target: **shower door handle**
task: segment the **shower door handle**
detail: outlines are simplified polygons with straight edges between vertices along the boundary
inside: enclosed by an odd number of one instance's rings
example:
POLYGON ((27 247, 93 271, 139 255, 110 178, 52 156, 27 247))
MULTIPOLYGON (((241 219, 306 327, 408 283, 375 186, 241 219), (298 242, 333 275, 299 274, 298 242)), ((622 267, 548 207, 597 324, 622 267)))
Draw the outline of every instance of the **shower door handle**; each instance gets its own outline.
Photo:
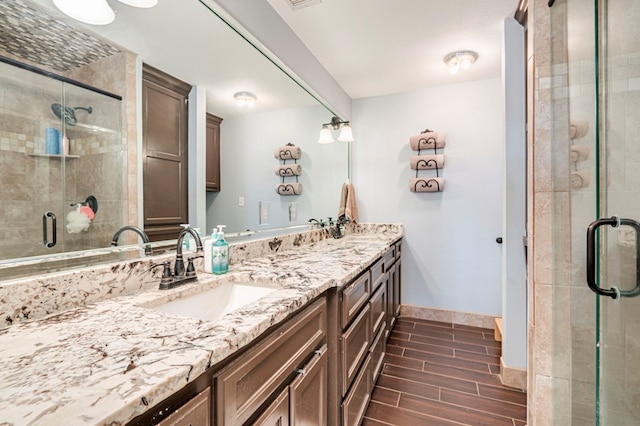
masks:
POLYGON ((634 297, 640 295, 640 224, 636 220, 620 218, 615 215, 610 218, 605 218, 596 220, 589 225, 587 231, 587 281, 589 288, 597 294, 603 296, 607 296, 616 299, 619 297, 634 297), (634 289, 628 291, 620 290, 615 287, 608 289, 604 289, 599 286, 597 282, 596 271, 596 252, 597 246, 596 241, 597 233, 597 229, 602 226, 610 226, 616 228, 623 225, 633 227, 636 235, 636 284, 634 289))
POLYGON ((43 229, 43 243, 47 248, 51 248, 55 246, 57 242, 57 221, 56 217, 54 213, 49 211, 44 214, 42 219, 43 229), (52 226, 52 241, 48 241, 48 233, 47 218, 51 218, 52 226))

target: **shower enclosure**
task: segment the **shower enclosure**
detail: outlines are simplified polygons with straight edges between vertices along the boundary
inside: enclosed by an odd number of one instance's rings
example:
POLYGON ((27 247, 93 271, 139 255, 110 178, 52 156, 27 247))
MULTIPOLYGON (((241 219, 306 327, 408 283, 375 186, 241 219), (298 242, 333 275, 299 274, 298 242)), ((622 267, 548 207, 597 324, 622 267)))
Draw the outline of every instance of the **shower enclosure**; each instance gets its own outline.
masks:
POLYGON ((640 1, 636 0, 556 0, 551 7, 551 67, 549 79, 553 122, 551 130, 553 163, 553 268, 553 425, 640 425, 640 257, 640 67, 640 1))
POLYGON ((0 210, 0 264, 23 258, 33 258, 75 251, 108 247, 114 233, 123 223, 124 174, 123 169, 122 100, 117 96, 75 84, 68 79, 5 59, 0 64, 0 191, 2 203, 0 210), (76 216, 70 213, 87 206, 96 214, 90 221, 87 214, 76 216))

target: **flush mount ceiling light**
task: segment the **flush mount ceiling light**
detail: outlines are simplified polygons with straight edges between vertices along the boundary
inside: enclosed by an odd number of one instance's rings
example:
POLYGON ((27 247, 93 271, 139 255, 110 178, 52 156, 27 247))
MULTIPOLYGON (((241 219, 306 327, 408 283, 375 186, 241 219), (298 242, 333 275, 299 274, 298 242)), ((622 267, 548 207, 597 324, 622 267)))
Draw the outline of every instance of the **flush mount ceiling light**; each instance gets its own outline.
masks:
POLYGON ((334 142, 334 140, 331 133, 331 129, 336 130, 341 129, 337 139, 343 142, 353 142, 354 140, 351 126, 349 121, 343 121, 338 118, 339 117, 333 116, 330 123, 323 124, 318 141, 318 143, 322 144, 326 144, 334 142))
POLYGON ((253 107, 257 99, 256 95, 252 93, 248 92, 239 92, 234 94, 234 97, 238 105, 239 106, 243 107, 244 106, 253 107))
MULTIPOLYGON (((106 25, 112 22, 115 18, 115 13, 106 0, 53 0, 54 5, 62 12, 68 16, 78 21, 93 25, 106 25)), ((121 2, 131 6, 143 8, 149 8, 155 6, 158 0, 118 0, 121 2)))
POLYGON ((470 68, 473 63, 477 60, 478 56, 477 52, 469 51, 456 51, 449 54, 445 56, 444 61, 449 68, 449 73, 453 75, 457 74, 460 69, 465 70, 470 68))

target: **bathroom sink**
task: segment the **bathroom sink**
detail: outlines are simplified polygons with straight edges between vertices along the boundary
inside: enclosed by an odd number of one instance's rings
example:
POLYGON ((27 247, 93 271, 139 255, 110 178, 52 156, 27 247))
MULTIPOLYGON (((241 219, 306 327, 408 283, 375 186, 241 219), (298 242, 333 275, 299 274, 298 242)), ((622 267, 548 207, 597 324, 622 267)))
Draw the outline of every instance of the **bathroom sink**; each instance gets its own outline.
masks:
POLYGON ((173 300, 151 308, 155 310, 204 320, 213 321, 218 320, 227 314, 237 310, 279 289, 276 287, 272 287, 251 283, 227 282, 215 288, 184 297, 173 300))

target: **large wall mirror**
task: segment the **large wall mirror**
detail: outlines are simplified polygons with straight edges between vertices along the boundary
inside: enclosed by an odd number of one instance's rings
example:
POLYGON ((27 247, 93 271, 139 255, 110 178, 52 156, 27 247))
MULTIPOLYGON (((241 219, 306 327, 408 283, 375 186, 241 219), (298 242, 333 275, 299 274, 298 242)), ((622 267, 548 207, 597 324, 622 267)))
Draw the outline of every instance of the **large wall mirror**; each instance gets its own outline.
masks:
POLYGON ((205 165, 203 157, 190 156, 190 209, 197 208, 196 224, 207 235, 215 225, 226 224, 229 234, 271 230, 306 224, 311 217, 324 218, 337 215, 341 186, 348 178, 348 144, 317 144, 319 128, 334 115, 325 105, 248 41, 217 14, 221 11, 212 0, 161 1, 152 9, 137 9, 113 0, 110 4, 117 14, 114 22, 105 26, 84 26, 59 13, 50 0, 9 0, 0 4, 0 55, 5 58, 0 80, 0 112, 4 115, 0 129, 3 140, 0 146, 3 201, 11 194, 20 201, 9 210, 6 202, 0 215, 0 228, 3 237, 0 267, 4 279, 121 259, 144 254, 136 244, 115 250, 108 248, 110 238, 121 225, 141 224, 141 200, 139 91, 141 63, 146 63, 194 86, 201 105, 190 105, 190 116, 204 129, 205 112, 221 117, 221 191, 204 193, 204 185, 194 185, 205 165), (302 173, 297 179, 304 189, 301 195, 285 196, 277 194, 275 188, 282 180, 274 171, 282 162, 273 157, 275 148, 290 143, 300 147, 302 173), (99 208, 89 230, 70 235, 66 229, 68 213, 76 202, 91 204, 90 194, 98 198, 99 208), (55 253, 46 251, 41 226, 50 208, 42 205, 43 197, 60 195, 57 236, 67 244, 58 244, 55 253), (71 149, 79 158, 35 156, 46 151, 47 130, 52 127, 71 136, 71 149), (258 99, 252 108, 238 106, 233 94, 245 91, 254 93, 258 99), (13 66, 12 61, 45 71, 41 74, 13 66), (75 111, 76 122, 72 129, 63 114, 75 111), (34 136, 28 140, 17 135, 25 126, 34 136), (89 89, 65 82, 64 77, 88 85, 89 89), (21 116, 22 122, 9 124, 5 117, 21 116), (24 118, 42 115, 36 126, 24 118), (19 166, 22 157, 31 155, 28 166, 19 166), (33 174, 27 186, 19 176, 33 174), (57 118, 52 108, 62 108, 62 119, 57 118), (47 71, 63 78, 50 80, 47 71))

